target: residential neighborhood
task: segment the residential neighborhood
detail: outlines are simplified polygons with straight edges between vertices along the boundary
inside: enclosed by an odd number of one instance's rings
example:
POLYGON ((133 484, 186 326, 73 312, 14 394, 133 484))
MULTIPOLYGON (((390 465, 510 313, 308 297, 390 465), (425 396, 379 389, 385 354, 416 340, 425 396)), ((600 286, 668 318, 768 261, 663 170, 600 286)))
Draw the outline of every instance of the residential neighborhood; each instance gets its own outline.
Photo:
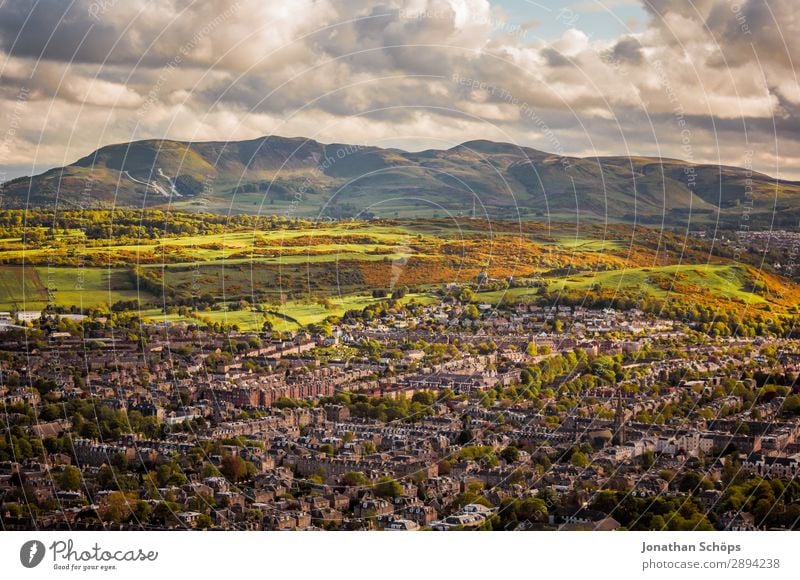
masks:
POLYGON ((405 531, 491 529, 517 530, 723 529, 791 529, 797 526, 800 459, 800 398, 793 389, 800 362, 800 344, 791 339, 712 337, 683 322, 657 318, 642 311, 525 305, 469 310, 456 300, 445 298, 429 305, 388 301, 379 311, 351 312, 329 327, 293 333, 218 331, 184 323, 123 325, 114 315, 9 314, 0 339, 0 394, 8 433, 0 450, 0 509, 4 529, 198 529, 279 530, 328 529, 405 531), (780 511, 739 495, 752 484, 782 496, 780 511))

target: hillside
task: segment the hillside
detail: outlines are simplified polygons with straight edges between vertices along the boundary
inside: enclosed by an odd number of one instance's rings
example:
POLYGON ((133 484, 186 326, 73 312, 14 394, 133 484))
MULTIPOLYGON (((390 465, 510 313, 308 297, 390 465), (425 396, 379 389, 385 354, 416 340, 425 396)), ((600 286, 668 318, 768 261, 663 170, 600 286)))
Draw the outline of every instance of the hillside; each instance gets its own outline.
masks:
POLYGON ((265 320, 277 328, 295 328, 366 307, 399 289, 408 289, 406 299, 428 304, 447 286, 463 287, 484 278, 475 302, 515 304, 542 302, 643 309, 649 312, 708 319, 723 316, 728 323, 794 313, 800 300, 800 286, 764 270, 712 254, 709 243, 698 239, 687 245, 681 235, 642 227, 582 225, 580 232, 569 224, 513 223, 463 219, 458 225, 444 219, 348 221, 324 224, 282 219, 144 210, 59 212, 56 224, 53 212, 6 211, 0 217, 3 244, 0 248, 0 310, 113 308, 140 312, 147 320, 188 321, 195 318, 259 329, 265 320), (21 226, 23 213, 31 223, 21 226))
POLYGON ((4 184, 6 207, 165 207, 187 211, 280 214, 311 218, 376 217, 392 218, 467 215, 490 219, 623 222, 672 227, 736 226, 744 220, 752 227, 795 225, 800 217, 800 183, 782 181, 737 167, 692 164, 678 160, 641 157, 610 157, 580 158, 564 157, 505 143, 471 141, 450 149, 414 152, 339 144, 324 144, 308 139, 271 136, 248 141, 214 142, 142 141, 106 146, 68 166, 4 184))

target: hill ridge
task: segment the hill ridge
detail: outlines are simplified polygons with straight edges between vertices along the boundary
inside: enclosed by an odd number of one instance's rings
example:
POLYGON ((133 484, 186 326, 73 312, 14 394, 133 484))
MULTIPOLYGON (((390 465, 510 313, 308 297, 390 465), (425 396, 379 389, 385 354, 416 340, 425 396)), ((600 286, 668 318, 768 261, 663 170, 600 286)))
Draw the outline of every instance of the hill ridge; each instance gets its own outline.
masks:
POLYGON ((800 184, 738 167, 647 156, 603 156, 575 157, 545 152, 512 143, 473 139, 450 148, 417 151, 342 143, 324 143, 309 138, 266 135, 242 141, 185 141, 170 139, 149 139, 106 145, 66 166, 6 182, 3 187, 7 207, 45 207, 56 201, 88 207, 169 207, 177 209, 245 213, 255 212, 290 213, 298 217, 438 217, 472 212, 474 201, 476 216, 489 218, 569 221, 584 220, 667 225, 673 227, 736 226, 746 212, 749 226, 795 225, 800 217, 800 184))

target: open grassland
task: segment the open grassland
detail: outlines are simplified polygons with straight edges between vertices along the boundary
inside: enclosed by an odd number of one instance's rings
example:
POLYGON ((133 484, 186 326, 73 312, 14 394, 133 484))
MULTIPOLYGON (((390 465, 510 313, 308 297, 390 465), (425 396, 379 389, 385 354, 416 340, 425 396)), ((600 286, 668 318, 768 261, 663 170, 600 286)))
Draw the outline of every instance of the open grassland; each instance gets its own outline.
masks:
POLYGON ((91 267, 25 267, 0 265, 0 310, 40 310, 49 304, 68 307, 92 308, 102 306, 109 306, 119 301, 140 300, 146 302, 155 301, 157 297, 147 292, 137 292, 128 271, 120 268, 114 269, 91 267))
POLYGON ((691 294, 701 291, 711 292, 719 297, 738 300, 749 304, 765 302, 764 297, 752 291, 752 287, 748 285, 750 279, 745 268, 734 265, 708 264, 710 265, 676 265, 648 268, 628 268, 616 271, 589 272, 552 281, 548 286, 548 290, 555 292, 576 290, 585 291, 601 288, 620 290, 634 288, 647 292, 659 298, 664 298, 670 293, 686 293, 691 294))
MULTIPOLYGON (((702 265, 688 264, 574 273, 542 278, 548 295, 577 299, 586 296, 596 299, 634 298, 639 301, 654 299, 661 301, 691 302, 698 305, 740 309, 745 308, 755 311, 767 309, 785 310, 800 300, 800 289, 794 284, 744 265, 728 263, 702 265)), ((512 288, 506 291, 479 293, 480 300, 497 305, 501 300, 510 301, 534 299, 542 293, 538 288, 512 288)))
POLYGON ((371 304, 371 290, 409 287, 420 301, 431 286, 472 282, 483 271, 493 280, 508 278, 536 278, 542 287, 480 293, 480 301, 533 300, 543 292, 553 296, 608 298, 619 296, 688 301, 723 308, 735 304, 749 308, 787 310, 800 301, 796 285, 775 276, 719 258, 709 259, 708 246, 667 232, 622 226, 581 226, 525 222, 489 222, 445 220, 339 222, 328 224, 299 224, 271 229, 242 228, 216 233, 87 240, 78 228, 51 235, 39 231, 41 242, 27 245, 17 236, 0 236, 0 309, 38 309, 47 305, 87 307, 108 306, 120 301, 137 301, 148 318, 187 322, 184 317, 160 312, 165 305, 188 305, 208 320, 253 329, 268 321, 278 328, 292 329, 371 304), (266 312, 250 311, 257 304, 266 312))
POLYGON ((40 308, 47 303, 48 297, 47 290, 45 286, 34 267, 10 266, 0 267, 0 308, 4 310, 19 309, 35 309, 40 308))
MULTIPOLYGON (((191 324, 200 321, 230 325, 235 325, 241 330, 260 330, 265 321, 269 321, 274 329, 280 331, 294 331, 311 324, 318 324, 331 316, 340 316, 349 310, 360 310, 381 300, 368 295, 349 295, 317 302, 298 300, 288 301, 282 304, 263 304, 261 312, 250 309, 222 310, 212 310, 196 312, 191 316, 183 316, 179 314, 167 314, 157 308, 141 310, 140 315, 147 321, 191 324)), ((424 293, 407 294, 400 302, 407 303, 412 301, 422 304, 429 304, 435 301, 435 296, 424 293)))
POLYGON ((155 299, 154 295, 146 292, 142 293, 138 292, 131 277, 125 269, 114 269, 91 267, 69 268, 43 268, 38 268, 40 278, 45 280, 53 296, 53 300, 55 304, 88 308, 114 304, 119 301, 127 301, 140 300, 147 302, 155 299))
POLYGON ((466 224, 454 224, 443 221, 389 224, 364 222, 327 225, 312 225, 299 229, 229 231, 217 234, 176 236, 157 239, 144 238, 118 243, 113 241, 82 240, 79 232, 71 232, 69 236, 55 236, 52 242, 25 247, 18 239, 0 240, 0 260, 4 263, 67 265, 89 260, 95 265, 174 264, 239 260, 290 263, 309 261, 333 261, 355 256, 363 260, 395 259, 403 255, 413 255, 418 257, 461 256, 468 262, 477 265, 499 263, 501 268, 517 264, 530 264, 533 257, 545 267, 554 267, 559 260, 578 260, 590 254, 596 259, 600 252, 619 257, 624 256, 631 244, 627 240, 569 235, 551 228, 517 227, 513 224, 486 225, 468 220, 466 224))
MULTIPOLYGON (((273 312, 295 321, 300 325, 317 324, 329 316, 340 316, 349 310, 361 310, 366 307, 381 301, 368 295, 351 295, 330 299, 324 303, 294 301, 275 307, 271 307, 273 312)), ((407 294, 400 302, 407 303, 413 301, 423 304, 428 304, 436 300, 433 296, 423 293, 407 294)))

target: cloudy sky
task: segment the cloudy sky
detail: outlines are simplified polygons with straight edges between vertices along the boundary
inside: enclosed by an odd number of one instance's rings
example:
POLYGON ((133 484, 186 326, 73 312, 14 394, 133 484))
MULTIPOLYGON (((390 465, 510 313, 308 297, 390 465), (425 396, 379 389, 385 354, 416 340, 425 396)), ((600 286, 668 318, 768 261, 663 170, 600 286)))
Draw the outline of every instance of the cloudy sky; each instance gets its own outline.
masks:
POLYGON ((71 162, 105 144, 155 137, 188 140, 233 140, 272 134, 409 149, 444 148, 475 138, 507 141, 565 155, 652 155, 743 166, 790 179, 800 179, 800 89, 794 63, 800 56, 800 15, 795 0, 539 0, 231 0, 0 0, 0 180, 71 162))

